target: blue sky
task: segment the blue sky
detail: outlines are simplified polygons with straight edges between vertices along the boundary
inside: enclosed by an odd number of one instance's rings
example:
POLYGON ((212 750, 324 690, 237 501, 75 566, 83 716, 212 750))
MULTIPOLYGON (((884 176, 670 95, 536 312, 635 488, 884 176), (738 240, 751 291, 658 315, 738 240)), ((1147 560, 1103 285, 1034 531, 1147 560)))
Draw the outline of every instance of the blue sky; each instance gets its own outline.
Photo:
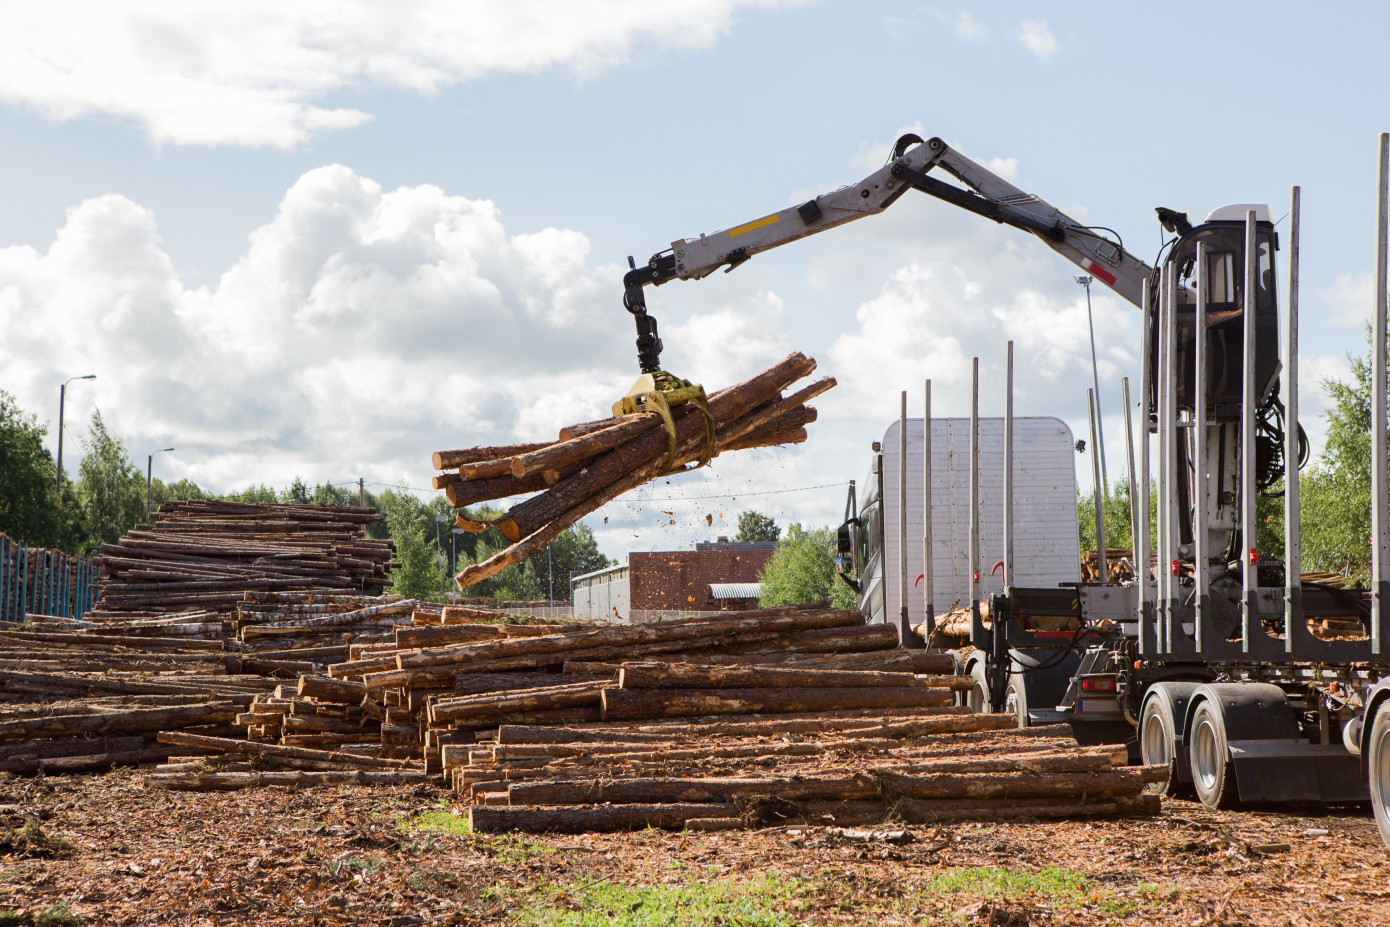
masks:
MULTIPOLYGON (((1339 374, 1369 312, 1376 133, 1390 128, 1384 103, 1386 14, 1379 4, 1349 4, 1334 18, 1297 3, 1124 5, 708 2, 679 5, 513 2, 462 4, 147 4, 10 6, 0 56, 0 387, 54 424, 57 384, 70 375, 99 374, 70 391, 67 448, 77 447, 94 404, 138 455, 173 444, 160 468, 219 490, 294 478, 428 486, 430 450, 551 435, 562 424, 600 414, 636 375, 631 327, 617 286, 627 254, 643 260, 675 239, 729 226, 858 179, 879 166, 902 130, 939 136, 1080 219, 1117 229, 1134 255, 1151 261, 1161 240, 1152 207, 1166 205, 1199 217, 1227 202, 1267 202, 1282 217, 1292 184, 1303 186, 1304 409, 1320 410, 1314 378, 1339 374)), ((840 489, 751 494, 859 479, 905 388, 918 415, 922 378, 933 377, 938 414, 967 414, 969 356, 983 357, 987 414, 995 412, 1004 339, 1019 341, 1019 414, 1060 415, 1081 433, 1090 368, 1083 296, 1070 265, 1024 235, 910 194, 884 215, 761 256, 733 273, 652 292, 671 370, 716 388, 800 349, 839 379, 806 446, 730 456, 677 488, 658 485, 590 520, 609 554, 699 540, 749 506, 807 524, 839 521, 840 489)), ((1094 298, 1112 474, 1120 457, 1119 377, 1137 374, 1138 322, 1130 307, 1097 287, 1094 298)))

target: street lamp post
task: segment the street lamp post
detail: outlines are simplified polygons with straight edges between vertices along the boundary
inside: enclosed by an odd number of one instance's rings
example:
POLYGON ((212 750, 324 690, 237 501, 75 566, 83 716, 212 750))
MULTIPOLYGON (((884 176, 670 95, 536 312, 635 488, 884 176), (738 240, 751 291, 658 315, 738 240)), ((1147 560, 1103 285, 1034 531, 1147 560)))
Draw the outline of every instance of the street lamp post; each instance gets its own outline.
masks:
MULTIPOLYGON (((448 519, 448 516, 442 515, 433 517, 436 524, 436 541, 437 555, 442 560, 442 547, 440 537, 440 525, 448 519)), ((443 580, 441 591, 447 594, 448 590, 448 580, 447 575, 443 580)))
POLYGON ((455 527, 451 529, 451 562, 450 577, 456 576, 457 570, 456 547, 456 541, 458 536, 464 533, 464 529, 455 527))
POLYGON ((61 489, 63 473, 63 466, 62 462, 65 395, 67 384, 75 380, 82 380, 95 379, 97 375, 86 375, 67 379, 60 387, 60 407, 58 427, 58 436, 56 476, 55 490, 61 502, 61 489))
POLYGON ((1105 458, 1103 429, 1101 413, 1097 358, 1091 302, 1090 286, 1093 279, 1091 275, 1074 275, 1074 280, 1085 288, 1086 296, 1092 358, 1095 414, 1097 425, 1097 446, 1094 450, 1099 456, 1101 478, 1104 491, 1108 493, 1108 475, 1105 458))
POLYGON ((155 451, 148 455, 147 460, 147 482, 146 505, 146 520, 148 524, 151 511, 152 468, 152 461, 154 454, 165 452, 171 452, 175 450, 173 446, 155 451))

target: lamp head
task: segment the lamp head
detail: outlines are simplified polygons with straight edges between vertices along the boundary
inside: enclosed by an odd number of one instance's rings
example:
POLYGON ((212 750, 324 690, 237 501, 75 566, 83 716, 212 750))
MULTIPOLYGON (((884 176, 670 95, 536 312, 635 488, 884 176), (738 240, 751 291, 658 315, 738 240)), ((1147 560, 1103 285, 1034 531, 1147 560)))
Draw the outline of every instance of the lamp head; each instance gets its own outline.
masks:
POLYGON ((1074 276, 1075 282, 1083 286, 1089 287, 1089 286, 1093 279, 1090 275, 1079 274, 1074 276))

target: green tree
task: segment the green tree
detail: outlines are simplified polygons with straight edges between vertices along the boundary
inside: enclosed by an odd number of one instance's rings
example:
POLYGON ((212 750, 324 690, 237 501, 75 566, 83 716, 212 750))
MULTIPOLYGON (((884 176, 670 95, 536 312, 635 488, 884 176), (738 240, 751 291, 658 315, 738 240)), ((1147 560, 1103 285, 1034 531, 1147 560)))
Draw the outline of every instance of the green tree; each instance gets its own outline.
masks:
POLYGON ((1303 569, 1341 573, 1364 585, 1369 580, 1370 568, 1371 389, 1372 372, 1370 357, 1348 357, 1351 364, 1350 383, 1330 378, 1321 382, 1332 404, 1326 413, 1327 433, 1324 449, 1316 463, 1305 471, 1300 481, 1301 513, 1301 550, 1303 569))
POLYGON ((80 464, 77 497, 86 526, 87 536, 81 544, 84 553, 96 553, 102 544, 114 544, 128 531, 145 520, 145 476, 132 462, 123 441, 108 431, 99 410, 94 410, 89 434, 84 442, 86 453, 80 464))
POLYGON ((63 546, 71 540, 55 490, 56 468, 52 456, 42 444, 48 430, 31 414, 26 414, 9 393, 0 390, 0 531, 24 543, 50 547, 63 546))
POLYGON ((747 510, 739 514, 738 525, 738 531, 735 537, 736 542, 778 542, 781 535, 781 529, 773 519, 753 510, 747 510))
MULTIPOLYGON (((581 522, 559 534, 549 546, 549 561, 546 548, 469 588, 464 594, 491 597, 504 600, 535 601, 548 599, 552 581, 555 601, 570 601, 570 575, 591 572, 617 563, 600 552, 591 529, 581 522)), ((459 567, 484 561, 509 544, 495 529, 484 533, 457 535, 459 567)), ((498 517, 502 512, 483 506, 465 510, 473 520, 485 520, 498 517)))
POLYGON ((798 524, 792 524, 759 577, 762 584, 760 606, 767 607, 813 602, 828 599, 838 608, 855 608, 855 595, 847 585, 835 577, 835 554, 836 532, 829 528, 816 528, 806 531, 798 524))
POLYGON ((376 498, 376 506, 385 518, 385 525, 395 545, 400 566, 392 572, 393 591, 408 598, 416 598, 441 601, 446 588, 445 563, 436 540, 438 527, 430 507, 403 486, 400 490, 388 489, 376 498))

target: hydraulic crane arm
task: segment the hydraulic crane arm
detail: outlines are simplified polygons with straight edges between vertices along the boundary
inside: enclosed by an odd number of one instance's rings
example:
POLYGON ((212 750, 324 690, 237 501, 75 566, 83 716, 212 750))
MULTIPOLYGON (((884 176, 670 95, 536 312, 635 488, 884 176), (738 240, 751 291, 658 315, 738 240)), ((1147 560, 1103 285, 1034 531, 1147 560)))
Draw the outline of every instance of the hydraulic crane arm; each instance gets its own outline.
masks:
POLYGON ((926 141, 911 133, 897 140, 890 162, 858 183, 732 228, 673 242, 669 250, 654 255, 645 267, 634 267, 625 277, 624 306, 637 317, 639 362, 644 373, 659 369, 660 342, 654 320, 647 316, 643 287, 678 279, 700 279, 725 266, 730 271, 756 254, 885 210, 912 188, 996 221, 1033 233, 1054 250, 1111 287, 1135 306, 1142 308, 1142 284, 1154 271, 1144 262, 1127 253, 1119 243, 1074 220, 1046 202, 1015 187, 1005 179, 950 148, 938 137, 926 141), (927 175, 937 167, 966 184, 964 188, 927 175))

